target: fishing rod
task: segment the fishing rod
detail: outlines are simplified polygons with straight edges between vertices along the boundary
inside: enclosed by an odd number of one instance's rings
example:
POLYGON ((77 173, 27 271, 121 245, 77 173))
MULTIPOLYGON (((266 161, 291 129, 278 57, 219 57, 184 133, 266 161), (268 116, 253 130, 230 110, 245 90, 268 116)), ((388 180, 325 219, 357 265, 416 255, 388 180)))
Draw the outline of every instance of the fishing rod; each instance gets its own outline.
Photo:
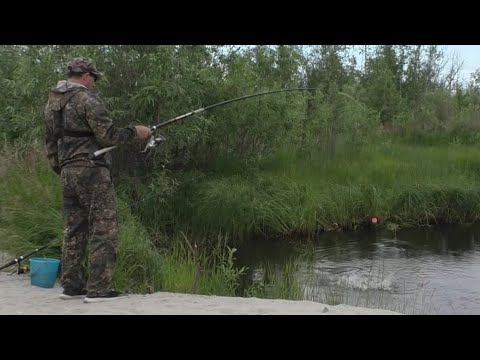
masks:
MULTIPOLYGON (((201 113, 212 108, 225 105, 234 102, 254 97, 271 94, 282 92, 295 91, 299 91, 316 90, 316 88, 287 88, 289 89, 284 89, 269 91, 247 95, 232 99, 224 101, 198 109, 176 117, 161 123, 157 125, 151 126, 152 135, 148 141, 146 146, 142 153, 144 153, 148 150, 157 146, 161 143, 167 139, 162 134, 155 134, 156 131, 161 128, 171 124, 182 119, 201 113)), ((93 153, 93 159, 103 154, 116 148, 118 146, 112 146, 97 151, 93 153)))
POLYGON ((22 273, 21 268, 21 262, 29 257, 34 254, 44 249, 50 245, 48 244, 36 249, 31 252, 21 256, 12 260, 8 263, 7 264, 0 267, 0 270, 2 270, 16 264, 18 265, 18 274, 22 273))

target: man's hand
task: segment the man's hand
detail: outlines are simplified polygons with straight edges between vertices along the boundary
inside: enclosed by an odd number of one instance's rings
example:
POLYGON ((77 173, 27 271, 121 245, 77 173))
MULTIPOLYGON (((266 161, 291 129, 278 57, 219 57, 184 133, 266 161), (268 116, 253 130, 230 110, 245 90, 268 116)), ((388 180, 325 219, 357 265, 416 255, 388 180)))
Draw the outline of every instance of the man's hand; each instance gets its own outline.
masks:
POLYGON ((145 126, 137 125, 139 126, 135 126, 136 134, 136 138, 139 139, 148 139, 152 134, 152 132, 150 128, 145 126))

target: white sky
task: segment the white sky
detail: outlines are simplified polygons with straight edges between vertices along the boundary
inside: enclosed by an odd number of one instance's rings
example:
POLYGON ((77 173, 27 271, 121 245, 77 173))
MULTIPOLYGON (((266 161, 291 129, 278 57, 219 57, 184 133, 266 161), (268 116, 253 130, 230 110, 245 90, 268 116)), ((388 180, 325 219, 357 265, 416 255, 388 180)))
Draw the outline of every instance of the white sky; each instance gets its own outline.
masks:
MULTIPOLYGON (((449 64, 451 64, 451 61, 455 61, 455 65, 459 65, 463 63, 461 70, 459 74, 460 80, 465 83, 468 83, 470 79, 470 75, 476 70, 480 68, 480 45, 437 45, 444 51, 445 59, 451 60, 449 64)), ((363 60, 362 55, 358 55, 361 57, 357 58, 361 67, 362 66, 363 60)), ((356 51, 359 51, 359 47, 364 47, 356 45, 356 51)), ((448 63, 445 68, 447 71, 448 67, 448 63)))
POLYGON ((446 45, 446 54, 450 56, 454 55, 458 56, 458 60, 464 64, 462 69, 461 76, 464 80, 468 81, 470 78, 470 74, 480 67, 480 45, 446 45))
MULTIPOLYGON (((470 79, 470 74, 476 70, 480 68, 480 45, 438 45, 444 50, 446 58, 452 60, 456 57, 458 64, 464 63, 463 64, 460 74, 460 78, 464 83, 468 83, 470 79)), ((355 45, 354 55, 359 48, 363 48, 363 45, 355 45)), ((363 65, 363 59, 360 54, 359 62, 359 66, 363 65)), ((244 45, 244 47, 249 47, 253 45, 244 45)))

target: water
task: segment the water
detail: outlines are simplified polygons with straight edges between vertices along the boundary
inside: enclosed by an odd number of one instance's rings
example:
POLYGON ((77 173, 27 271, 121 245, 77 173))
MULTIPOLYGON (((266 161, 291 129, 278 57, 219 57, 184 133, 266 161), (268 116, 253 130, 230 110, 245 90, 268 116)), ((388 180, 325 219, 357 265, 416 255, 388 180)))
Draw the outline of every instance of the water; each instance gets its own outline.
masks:
POLYGON ((444 226, 433 229, 404 230, 396 234, 372 232, 362 233, 324 233, 314 240, 293 240, 285 241, 259 240, 240 246, 237 255, 239 264, 250 267, 244 286, 248 286, 257 281, 261 281, 265 264, 280 270, 297 259, 299 263, 296 275, 304 291, 304 299, 333 304, 343 303, 349 305, 388 309, 408 314, 480 314, 480 225, 468 226, 444 226))

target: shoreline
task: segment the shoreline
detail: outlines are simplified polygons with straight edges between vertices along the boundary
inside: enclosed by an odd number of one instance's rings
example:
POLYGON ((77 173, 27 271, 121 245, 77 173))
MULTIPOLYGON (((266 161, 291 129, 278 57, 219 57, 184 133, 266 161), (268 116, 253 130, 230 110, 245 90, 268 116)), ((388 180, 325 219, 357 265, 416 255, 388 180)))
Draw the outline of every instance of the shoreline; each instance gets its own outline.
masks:
POLYGON ((125 298, 99 303, 84 303, 82 299, 72 300, 63 300, 59 298, 63 288, 57 282, 53 288, 43 288, 31 285, 29 274, 12 274, 5 272, 0 272, 0 315, 403 315, 389 310, 364 308, 345 305, 337 305, 333 306, 310 301, 296 301, 290 300, 213 296, 163 292, 158 292, 151 294, 132 294, 125 298))

